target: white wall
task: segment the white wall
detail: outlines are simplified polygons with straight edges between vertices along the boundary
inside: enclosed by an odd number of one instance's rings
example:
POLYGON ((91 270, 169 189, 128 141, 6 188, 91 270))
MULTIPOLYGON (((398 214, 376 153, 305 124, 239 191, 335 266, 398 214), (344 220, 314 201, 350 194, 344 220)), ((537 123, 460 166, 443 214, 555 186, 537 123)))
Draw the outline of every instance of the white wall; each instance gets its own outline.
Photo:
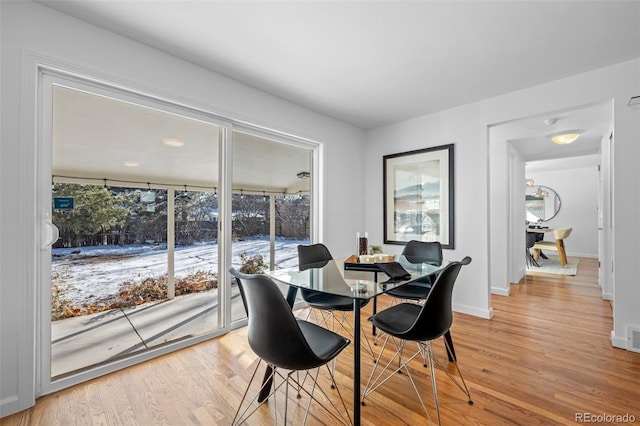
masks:
POLYGON ((32 2, 4 2, 0 4, 1 25, 2 101, 0 209, 0 417, 26 408, 34 404, 36 323, 35 300, 35 258, 39 249, 34 245, 39 231, 35 209, 36 152, 34 143, 35 113, 31 108, 36 85, 33 58, 44 58, 43 62, 59 64, 95 78, 102 78, 137 90, 183 102, 194 107, 324 143, 323 196, 324 232, 322 238, 337 256, 352 253, 353 236, 363 226, 363 162, 361 154, 365 135, 361 130, 264 93, 122 37, 32 2))
MULTIPOLYGON (((544 163, 551 163, 547 161, 536 162, 534 170, 527 166, 526 178, 532 178, 537 185, 543 185, 551 188, 556 191, 561 201, 561 206, 557 216, 543 224, 552 228, 569 227, 574 229, 565 243, 566 251, 569 256, 598 257, 598 187, 599 183, 597 166, 598 162, 598 156, 590 156, 592 165, 586 166, 578 165, 574 167, 571 159, 555 160, 551 164, 561 163, 563 168, 557 168, 553 164, 546 168, 544 163)), ((553 240, 553 236, 550 235, 544 239, 553 240)))
MULTIPOLYGON (((508 188, 489 192, 489 174, 495 174, 496 180, 506 183, 508 174, 506 140, 494 141, 501 146, 495 158, 490 155, 488 127, 520 118, 612 100, 614 107, 615 137, 613 152, 614 210, 614 290, 615 306, 612 342, 614 346, 626 348, 626 329, 628 325, 640 325, 640 248, 638 244, 640 229, 640 209, 637 189, 640 182, 640 110, 627 107, 628 98, 640 94, 640 59, 630 61, 444 111, 419 117, 373 130, 368 133, 365 173, 372 186, 365 200, 365 221, 372 240, 382 241, 382 176, 381 159, 383 155, 455 142, 455 204, 456 250, 445 251, 445 258, 457 260, 468 254, 474 261, 460 274, 454 293, 454 307, 461 312, 491 314, 489 279, 489 264, 501 282, 492 282, 490 286, 499 286, 507 295, 509 286, 506 256, 489 258, 489 241, 504 238, 500 245, 508 246, 507 235, 508 188), (504 229, 492 227, 494 218, 504 229)), ((384 247, 388 251, 399 251, 399 247, 384 247)))
MULTIPOLYGON (((443 251, 446 260, 459 260, 466 256, 472 257, 472 263, 461 270, 454 292, 454 308, 458 311, 486 318, 491 318, 487 280, 488 269, 487 260, 487 203, 486 124, 479 119, 481 112, 478 103, 425 116, 370 131, 367 138, 368 144, 365 156, 365 173, 369 184, 365 201, 365 220, 371 241, 383 242, 382 159, 384 155, 398 153, 417 149, 454 143, 455 239, 455 249, 443 251)), ((400 253, 402 246, 386 245, 384 251, 390 253, 400 253)))

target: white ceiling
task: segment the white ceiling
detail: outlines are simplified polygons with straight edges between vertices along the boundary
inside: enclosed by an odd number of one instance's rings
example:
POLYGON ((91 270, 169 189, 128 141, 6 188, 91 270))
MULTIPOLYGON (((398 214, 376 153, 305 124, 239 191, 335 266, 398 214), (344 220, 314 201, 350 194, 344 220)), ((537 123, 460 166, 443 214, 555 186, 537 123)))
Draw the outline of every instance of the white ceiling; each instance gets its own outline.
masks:
POLYGON ((611 101, 580 107, 567 111, 555 111, 536 116, 520 119, 501 125, 500 134, 520 152, 527 163, 555 159, 590 155, 599 153, 600 143, 603 137, 607 137, 612 132, 613 108, 611 101), (580 137, 575 142, 565 145, 558 145, 551 141, 549 135, 568 130, 580 130, 580 137))
MULTIPOLYGON (((627 60, 640 57, 640 1, 268 1, 62 1, 40 0, 41 3, 277 96, 364 129, 369 129, 544 83, 627 60)), ((507 124, 513 131, 509 137, 528 160, 562 156, 575 148, 580 156, 594 148, 585 149, 594 134, 598 141, 611 122, 611 113, 600 105, 573 111, 564 111, 556 126, 567 124, 587 131, 581 140, 558 154, 543 150, 543 136, 551 129, 543 124, 544 116, 507 124)))
POLYGON ((362 128, 372 128, 525 88, 640 56, 640 1, 250 1, 44 1, 44 4, 242 82, 362 128))

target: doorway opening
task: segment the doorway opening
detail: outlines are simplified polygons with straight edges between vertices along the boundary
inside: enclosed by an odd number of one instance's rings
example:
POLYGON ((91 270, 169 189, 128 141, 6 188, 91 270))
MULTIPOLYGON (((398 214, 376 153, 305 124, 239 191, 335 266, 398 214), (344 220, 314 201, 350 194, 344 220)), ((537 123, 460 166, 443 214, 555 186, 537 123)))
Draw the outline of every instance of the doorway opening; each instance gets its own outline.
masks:
MULTIPOLYGON (((489 251, 491 292, 508 296, 510 283, 517 283, 524 276, 527 259, 525 255, 527 223, 525 205, 526 179, 533 179, 536 184, 554 187, 563 201, 559 213, 549 222, 542 222, 540 226, 572 226, 572 221, 577 224, 571 237, 574 244, 567 250, 579 256, 597 257, 603 265, 611 261, 612 230, 602 226, 610 219, 612 205, 609 201, 612 190, 610 162, 611 148, 609 137, 613 128, 613 101, 606 101, 500 123, 489 127, 489 191, 490 195, 489 218, 489 251), (555 130, 550 125, 557 127, 571 126, 583 129, 580 139, 572 144, 562 146, 554 144, 547 135, 555 130), (580 208, 578 201, 583 201, 588 197, 594 208, 580 208), (585 176, 578 177, 576 170, 583 170, 585 176)), ((600 271, 600 285, 606 298, 607 288, 613 285, 611 274, 606 271, 600 271)))

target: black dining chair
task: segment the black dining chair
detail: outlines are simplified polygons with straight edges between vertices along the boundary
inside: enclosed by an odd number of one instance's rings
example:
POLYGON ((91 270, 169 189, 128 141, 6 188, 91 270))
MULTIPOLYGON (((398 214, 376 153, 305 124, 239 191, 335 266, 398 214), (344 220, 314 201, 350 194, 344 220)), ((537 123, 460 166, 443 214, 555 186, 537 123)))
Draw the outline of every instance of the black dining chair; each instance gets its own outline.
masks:
MULTIPOLYGON (((312 308, 327 312, 330 318, 335 321, 335 312, 342 312, 342 316, 338 320, 338 330, 342 329, 346 323, 346 312, 353 312, 353 299, 349 297, 324 293, 309 289, 300 289, 301 295, 304 301, 312 308)), ((325 244, 319 243, 315 244, 298 246, 298 254, 299 270, 303 271, 312 268, 320 268, 326 265, 330 261, 334 259, 325 244)), ((365 306, 369 303, 369 299, 360 299, 360 308, 365 306)), ((326 318, 322 317, 321 323, 326 322, 326 318)), ((331 327, 336 331, 334 322, 331 327)))
POLYGON ((540 266, 534 258, 531 252, 531 249, 538 240, 538 235, 544 236, 544 234, 539 234, 530 232, 526 232, 526 251, 525 256, 527 267, 540 266))
MULTIPOLYGON (((407 243, 401 254, 411 263, 431 263, 439 265, 443 262, 443 252, 441 242, 427 242, 412 240, 407 243)), ((421 301, 425 299, 432 285, 436 278, 435 274, 419 280, 388 291, 387 294, 399 299, 406 300, 421 301)))
POLYGON ((248 318, 248 341, 251 348, 260 359, 246 389, 232 423, 234 425, 244 423, 249 416, 255 412, 260 405, 247 413, 260 394, 262 389, 250 401, 241 414, 241 410, 262 360, 269 366, 273 376, 281 379, 281 383, 273 387, 268 397, 273 396, 282 385, 286 383, 285 392, 284 424, 287 424, 287 407, 289 382, 294 383, 298 389, 298 393, 302 391, 309 396, 304 418, 302 424, 306 422, 312 400, 316 402, 337 420, 345 424, 352 423, 345 404, 338 390, 344 410, 343 414, 320 388, 321 392, 332 407, 335 413, 320 402, 314 394, 315 389, 319 388, 318 375, 320 367, 327 366, 344 349, 349 345, 350 340, 315 324, 295 317, 279 288, 272 279, 264 275, 250 275, 241 273, 230 267, 229 272, 236 278, 248 318), (313 384, 311 391, 306 390, 304 385, 309 376, 313 384), (298 380, 294 373, 305 370, 304 380, 298 380), (288 370, 286 376, 280 373, 279 369, 288 370), (315 375, 308 372, 316 368, 315 375))
MULTIPOLYGON (((308 306, 321 312, 326 312, 328 316, 321 316, 319 323, 320 325, 328 323, 331 319, 331 329, 339 334, 343 331, 352 333, 355 331, 347 329, 349 322, 347 319, 347 313, 353 313, 353 299, 349 297, 324 293, 308 289, 300 289, 301 296, 308 306), (340 316, 336 317, 336 312, 340 312, 340 316)), ((312 268, 320 268, 326 265, 330 261, 334 259, 325 244, 319 243, 308 245, 298 245, 298 254, 299 270, 303 271, 312 268)), ((367 344, 364 349, 374 358, 374 352, 365 333, 363 341, 367 344)), ((361 309, 369 303, 369 299, 361 299, 359 301, 361 309)), ((332 364, 332 373, 335 368, 335 363, 332 364)))
MULTIPOLYGON (((407 243, 401 254, 411 263, 431 263, 435 265, 441 265, 443 261, 443 252, 441 243, 436 241, 430 242, 412 240, 407 243)), ((433 274, 422 279, 391 290, 387 294, 399 300, 409 300, 418 303, 422 303, 425 299, 437 277, 437 274, 433 274)), ((450 362, 455 360, 455 351, 450 331, 447 331, 444 336, 450 362)), ((423 363, 426 368, 426 354, 423 354, 423 363)), ((378 340, 378 336, 376 336, 376 344, 378 340)))
MULTIPOLYGON (((319 310, 328 312, 331 317, 335 320, 334 312, 339 311, 344 313, 353 311, 353 298, 342 296, 329 294, 316 291, 309 289, 300 289, 301 295, 304 301, 311 307, 319 310)), ((308 245, 298 245, 298 256, 299 270, 302 271, 313 268, 320 268, 326 265, 330 261, 334 259, 325 244, 319 243, 308 245)), ((359 306, 363 307, 367 305, 369 301, 368 299, 362 299, 359 306)), ((342 326, 345 318, 343 313, 343 317, 338 323, 342 326)))
POLYGON ((457 361, 453 361, 460 380, 455 378, 452 374, 434 354, 432 350, 432 342, 446 333, 450 328, 453 322, 452 299, 452 293, 455 282, 461 268, 471 262, 471 257, 466 257, 460 261, 451 262, 441 271, 422 305, 411 303, 400 303, 371 316, 368 320, 381 330, 387 334, 364 391, 361 402, 365 404, 365 398, 398 372, 404 370, 414 389, 425 413, 431 423, 431 419, 409 369, 407 364, 420 354, 426 353, 429 364, 437 419, 440 425, 440 417, 435 372, 435 365, 445 372, 464 393, 469 404, 473 403, 467 386, 458 366, 457 361), (378 374, 376 374, 382 356, 389 341, 395 343, 396 352, 378 374), (402 354, 408 342, 418 342, 418 350, 410 357, 403 359, 402 354), (396 358, 402 359, 399 366, 389 373, 396 358))

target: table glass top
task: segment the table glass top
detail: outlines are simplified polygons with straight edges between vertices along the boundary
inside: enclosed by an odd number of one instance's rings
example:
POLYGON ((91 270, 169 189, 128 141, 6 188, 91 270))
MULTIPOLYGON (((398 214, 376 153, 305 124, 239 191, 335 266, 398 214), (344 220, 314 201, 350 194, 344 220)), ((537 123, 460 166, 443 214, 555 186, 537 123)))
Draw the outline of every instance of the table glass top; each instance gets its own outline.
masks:
POLYGON ((388 282, 388 277, 382 271, 378 272, 378 282, 374 281, 374 276, 371 272, 371 279, 363 279, 349 278, 349 271, 344 271, 344 259, 334 259, 321 266, 301 271, 297 268, 290 268, 264 272, 278 282, 303 289, 311 289, 325 293, 360 299, 369 299, 403 285, 438 272, 444 268, 449 263, 445 260, 439 265, 428 263, 411 263, 403 256, 397 256, 396 261, 402 265, 404 269, 411 274, 411 278, 397 283, 388 282))

